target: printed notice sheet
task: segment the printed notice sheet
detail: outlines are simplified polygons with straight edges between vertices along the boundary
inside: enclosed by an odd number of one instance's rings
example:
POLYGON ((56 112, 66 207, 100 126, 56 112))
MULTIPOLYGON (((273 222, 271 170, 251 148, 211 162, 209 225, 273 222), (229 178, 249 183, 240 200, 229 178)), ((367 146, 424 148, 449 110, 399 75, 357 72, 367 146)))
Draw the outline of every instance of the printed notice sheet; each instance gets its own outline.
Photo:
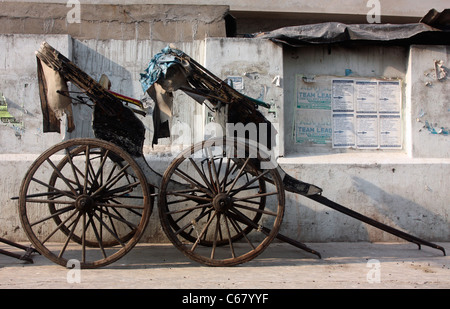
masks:
POLYGON ((354 121, 354 117, 353 113, 334 113, 333 116, 333 148, 346 148, 355 146, 355 136, 354 121))
POLYGON ((378 116, 373 114, 364 115, 356 114, 356 147, 362 149, 374 149, 378 148, 378 116))
POLYGON ((339 79, 332 81, 332 108, 333 112, 354 112, 354 104, 353 100, 354 94, 354 80, 339 79))
POLYGON ((306 77, 302 75, 296 75, 296 105, 294 113, 295 143, 312 146, 321 146, 331 144, 332 137, 331 112, 331 77, 306 77))
POLYGON ((401 83, 397 80, 351 79, 332 79, 332 126, 333 130, 332 135, 333 138, 332 143, 333 148, 382 149, 400 149, 402 144, 401 97, 401 83))
POLYGON ((400 85, 399 81, 378 81, 378 113, 400 113, 401 109, 401 102, 400 98, 401 92, 400 85))
POLYGON ((332 132, 330 115, 329 111, 309 109, 302 110, 298 109, 296 110, 295 137, 295 141, 296 143, 312 145, 322 145, 329 144, 331 139, 331 132, 332 132))
POLYGON ((334 148, 380 149, 402 149, 402 143, 401 94, 402 88, 400 80, 384 80, 386 79, 322 76, 307 77, 299 74, 296 78, 296 89, 294 113, 294 135, 295 143, 307 145, 330 145, 334 148))
POLYGON ((379 123, 380 127, 380 148, 387 149, 401 149, 402 145, 401 122, 401 115, 380 115, 380 119, 379 123))
POLYGON ((359 113, 377 113, 377 81, 355 81, 355 90, 356 112, 359 113))

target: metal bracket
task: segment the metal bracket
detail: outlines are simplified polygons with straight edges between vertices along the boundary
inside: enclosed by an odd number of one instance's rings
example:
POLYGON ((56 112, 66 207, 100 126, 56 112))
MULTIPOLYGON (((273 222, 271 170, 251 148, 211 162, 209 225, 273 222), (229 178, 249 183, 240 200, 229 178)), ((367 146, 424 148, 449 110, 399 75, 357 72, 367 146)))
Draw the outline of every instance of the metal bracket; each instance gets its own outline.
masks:
POLYGON ((8 240, 3 238, 0 238, 0 242, 2 242, 8 245, 24 250, 26 252, 22 255, 18 254, 1 249, 0 250, 0 254, 3 254, 21 260, 23 260, 29 263, 33 263, 31 256, 34 253, 39 253, 38 251, 30 246, 24 246, 8 240))

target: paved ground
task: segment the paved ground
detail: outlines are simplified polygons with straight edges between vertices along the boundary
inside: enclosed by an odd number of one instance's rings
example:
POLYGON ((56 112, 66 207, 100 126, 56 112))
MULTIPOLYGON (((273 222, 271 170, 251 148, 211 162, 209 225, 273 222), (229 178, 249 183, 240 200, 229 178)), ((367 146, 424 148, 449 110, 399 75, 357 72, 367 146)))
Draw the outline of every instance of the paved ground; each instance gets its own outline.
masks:
MULTIPOLYGON (((34 264, 28 264, 8 256, 0 255, 0 289, 32 289, 136 289, 298 289, 371 288, 382 289, 386 288, 425 289, 431 288, 444 289, 450 288, 450 257, 442 255, 440 251, 426 247, 419 251, 416 245, 407 243, 371 243, 314 243, 308 245, 322 254, 322 260, 285 243, 272 243, 264 253, 255 259, 239 266, 214 268, 203 266, 187 259, 171 245, 151 244, 142 244, 137 246, 127 255, 115 263, 101 269, 83 270, 76 274, 61 266, 54 264, 42 256, 33 255, 34 264), (70 283, 79 279, 79 283, 70 283)), ((450 253, 450 243, 439 243, 450 253)), ((0 248, 18 252, 5 245, 1 244, 0 248)))

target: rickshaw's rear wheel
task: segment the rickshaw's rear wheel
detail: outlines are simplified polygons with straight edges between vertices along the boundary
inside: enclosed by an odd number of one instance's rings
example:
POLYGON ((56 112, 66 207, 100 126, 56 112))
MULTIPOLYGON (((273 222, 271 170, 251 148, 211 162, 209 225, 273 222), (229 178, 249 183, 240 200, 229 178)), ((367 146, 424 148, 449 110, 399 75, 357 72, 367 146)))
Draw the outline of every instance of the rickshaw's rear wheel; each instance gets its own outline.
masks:
POLYGON ((281 179, 275 166, 268 168, 268 158, 257 149, 247 144, 230 139, 219 138, 196 144, 180 153, 172 162, 164 173, 158 197, 158 207, 162 226, 168 238, 180 251, 193 260, 209 266, 232 266, 249 261, 262 253, 278 233, 283 218, 285 198, 281 179), (179 183, 184 185, 185 189, 180 189, 179 183), (170 185, 177 183, 176 189, 170 185), (265 168, 260 168, 266 163, 265 168))
POLYGON ((23 228, 30 241, 41 254, 56 263, 65 266, 77 259, 81 268, 94 268, 104 266, 118 260, 132 249, 142 236, 151 214, 154 190, 148 184, 145 176, 139 166, 127 152, 113 144, 102 140, 81 138, 63 142, 52 147, 39 156, 29 169, 22 183, 19 198, 19 212, 23 228))

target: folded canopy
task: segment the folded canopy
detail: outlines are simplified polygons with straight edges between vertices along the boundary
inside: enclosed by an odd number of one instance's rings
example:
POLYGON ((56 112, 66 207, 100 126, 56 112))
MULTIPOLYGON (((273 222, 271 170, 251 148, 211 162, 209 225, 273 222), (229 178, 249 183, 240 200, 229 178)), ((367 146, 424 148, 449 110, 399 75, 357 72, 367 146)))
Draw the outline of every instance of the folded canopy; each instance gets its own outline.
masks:
POLYGON ((275 42, 297 47, 302 45, 315 44, 352 44, 356 43, 375 44, 408 45, 414 44, 443 45, 450 45, 450 10, 446 8, 443 12, 439 13, 434 10, 430 10, 419 23, 401 24, 345 24, 336 22, 332 22, 286 27, 272 31, 252 35, 256 38, 268 39, 275 42))

